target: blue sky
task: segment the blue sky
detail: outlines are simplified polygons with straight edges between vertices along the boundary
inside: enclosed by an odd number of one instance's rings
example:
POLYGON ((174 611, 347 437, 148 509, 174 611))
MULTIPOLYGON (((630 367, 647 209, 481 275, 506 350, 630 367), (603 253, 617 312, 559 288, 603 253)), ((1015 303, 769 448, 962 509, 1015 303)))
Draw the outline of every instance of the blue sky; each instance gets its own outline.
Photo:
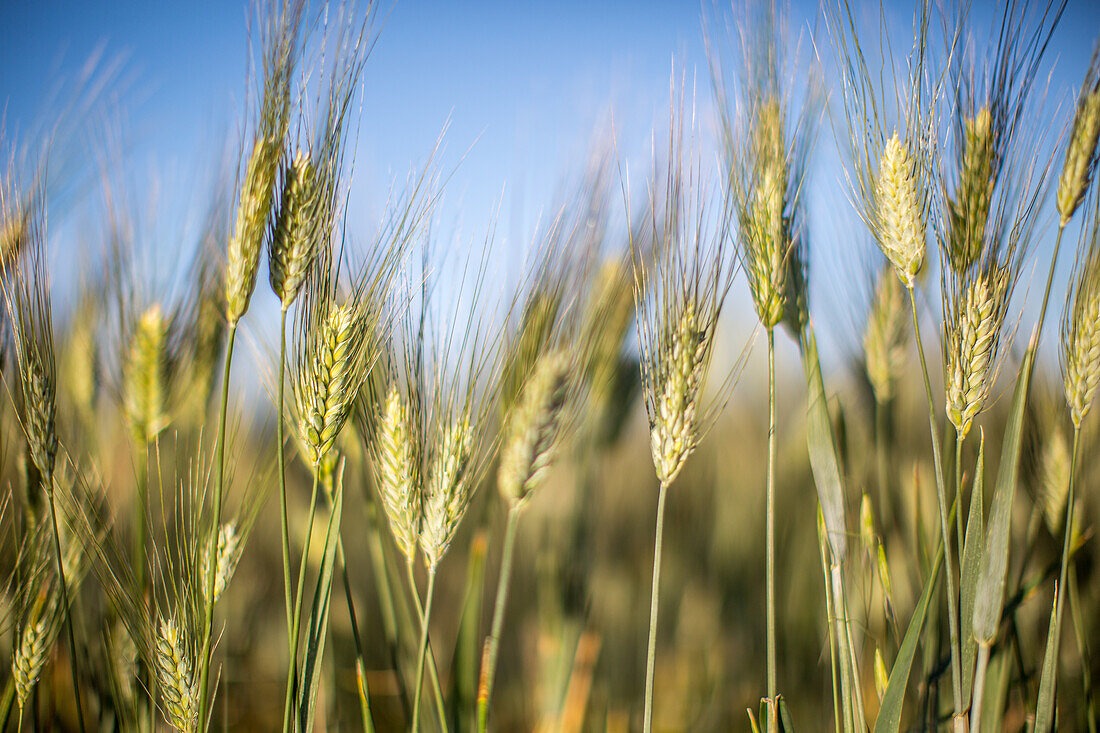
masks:
MULTIPOLYGON (((423 165, 448 120, 441 166, 455 169, 437 219, 458 239, 477 240, 497 215, 498 246, 515 253, 529 239, 541 211, 551 207, 564 179, 579 173, 589 146, 613 121, 618 148, 633 185, 640 188, 647 165, 650 132, 666 123, 671 63, 699 86, 701 126, 709 128, 708 87, 700 18, 710 2, 567 2, 403 0, 379 6, 379 40, 367 65, 349 215, 352 222, 369 228, 391 184, 423 165)), ((164 245, 156 257, 169 262, 188 220, 202 212, 205 188, 226 144, 236 144, 247 89, 248 33, 251 5, 248 0, 172 2, 143 0, 0 2, 0 104, 7 133, 26 137, 45 123, 93 57, 113 80, 102 96, 109 113, 75 121, 82 137, 72 156, 96 160, 105 129, 124 159, 132 197, 153 202, 149 237, 164 245)), ((1100 27, 1100 5, 1090 0, 1070 0, 1044 69, 1054 68, 1047 94, 1049 108, 1068 118, 1068 99, 1079 83, 1100 27)), ((811 220, 821 227, 823 247, 841 248, 850 222, 828 121, 820 133, 811 220)), ((826 281, 817 288, 827 315, 849 317, 830 300, 830 279, 843 274, 851 253, 827 248, 814 256, 826 281)), ((797 1, 789 8, 794 35, 821 27, 818 3, 797 1)), ((89 216, 74 204, 72 214, 50 233, 79 242, 88 239, 89 216)), ((908 24, 910 3, 890 11, 908 24)), ((987 12, 984 2, 974 2, 979 15, 987 12)))

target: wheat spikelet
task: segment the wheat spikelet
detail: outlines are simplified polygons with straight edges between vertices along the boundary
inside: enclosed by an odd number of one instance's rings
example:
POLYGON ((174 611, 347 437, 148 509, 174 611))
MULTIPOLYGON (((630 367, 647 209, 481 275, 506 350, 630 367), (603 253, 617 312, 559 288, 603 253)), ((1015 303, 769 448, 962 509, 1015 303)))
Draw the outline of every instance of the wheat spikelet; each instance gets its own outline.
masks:
MULTIPOLYGON (((219 600, 233 575, 240 557, 241 547, 240 535, 234 522, 229 522, 222 525, 217 533, 215 559, 214 563, 215 573, 213 586, 215 603, 219 600)), ((207 562, 202 562, 202 587, 204 591, 210 587, 209 580, 209 574, 211 570, 211 564, 207 562)))
POLYGON ((366 371, 362 362, 365 335, 365 325, 360 313, 353 304, 334 306, 316 325, 314 332, 305 335, 309 342, 305 356, 305 368, 301 369, 294 387, 299 400, 300 415, 299 426, 310 464, 316 467, 330 451, 347 418, 366 371))
POLYGON ((786 306, 786 258, 789 246, 784 210, 786 205, 787 163, 782 110, 775 97, 762 102, 753 123, 752 164, 754 171, 754 184, 740 215, 743 246, 750 289, 757 314, 765 328, 771 329, 783 319, 786 306))
POLYGON ((166 404, 166 352, 167 323, 159 304, 154 304, 144 311, 137 322, 131 340, 125 367, 125 407, 135 441, 140 445, 151 444, 168 423, 166 404))
POLYGON ((1093 404, 1100 382, 1100 197, 1097 198, 1089 233, 1090 240, 1087 252, 1079 251, 1077 263, 1063 318, 1061 346, 1065 394, 1074 425, 1079 427, 1093 404))
POLYGON ((193 672, 193 665, 188 643, 175 618, 159 619, 155 641, 154 655, 158 685, 162 696, 165 718, 179 733, 191 733, 197 729, 198 709, 198 691, 193 672))
POLYGON ((1001 328, 1008 292, 1008 281, 1003 272, 995 272, 989 275, 982 274, 967 281, 962 294, 962 301, 948 324, 945 344, 947 379, 946 394, 948 418, 964 438, 971 428, 973 418, 981 411, 991 385, 1001 328))
POLYGON ((894 267, 897 276, 909 289, 915 285, 915 277, 922 267, 925 254, 925 233, 920 194, 914 168, 914 163, 905 145, 895 132, 888 140, 883 149, 875 182, 875 197, 877 216, 876 232, 880 248, 894 267))
POLYGON ((900 282, 893 274, 890 267, 884 267, 879 275, 864 331, 863 340, 866 372, 876 400, 879 404, 885 404, 893 398, 898 376, 905 363, 905 348, 907 318, 903 293, 900 282))
POLYGON ((408 402, 402 396, 396 385, 390 385, 376 420, 376 430, 371 446, 375 467, 376 479, 382 504, 397 546, 409 563, 414 559, 419 539, 421 518, 420 476, 420 440, 408 402))
POLYGON ((13 652, 12 673, 14 681, 18 706, 22 710, 41 674, 60 627, 56 612, 58 605, 51 594, 40 593, 31 607, 18 638, 18 644, 13 652))
POLYGON ((993 192, 996 181, 994 164, 995 146, 992 114, 988 107, 983 107, 975 115, 964 120, 963 148, 959 182, 955 197, 948 200, 950 263, 957 273, 962 273, 974 264, 980 256, 985 239, 993 192))
POLYGON ((554 457, 554 453, 560 437, 560 429, 567 396, 570 365, 567 355, 561 351, 552 351, 545 354, 537 361, 513 411, 509 416, 504 435, 498 475, 498 488, 505 500, 512 504, 523 503, 542 482, 554 457))
POLYGON ((1084 198, 1097 162, 1098 142, 1100 138, 1100 47, 1094 53, 1078 101, 1057 191, 1057 206, 1060 217, 1060 226, 1065 226, 1077 210, 1084 198))
POLYGON ((226 265, 226 316, 230 325, 236 324, 246 311, 254 288, 264 234, 270 214, 274 186, 281 150, 281 141, 271 136, 259 136, 255 141, 246 166, 246 172, 239 200, 234 230, 229 242, 226 265))
POLYGON ((314 169, 310 160, 299 150, 292 161, 284 167, 282 190, 269 242, 270 285, 280 300, 285 309, 296 299, 304 282, 318 245, 318 239, 315 225, 318 200, 314 169))
POLYGON ((419 542, 429 568, 436 567, 451 543, 467 507, 473 489, 471 471, 476 439, 469 414, 464 413, 446 422, 441 429, 437 444, 433 446, 433 453, 424 490, 423 503, 423 516, 419 542))
POLYGON ((665 485, 671 484, 696 446, 697 440, 696 416, 698 399, 709 346, 710 333, 700 326, 693 303, 689 302, 684 306, 666 349, 658 357, 656 381, 657 396, 654 413, 650 417, 651 451, 658 478, 665 485))

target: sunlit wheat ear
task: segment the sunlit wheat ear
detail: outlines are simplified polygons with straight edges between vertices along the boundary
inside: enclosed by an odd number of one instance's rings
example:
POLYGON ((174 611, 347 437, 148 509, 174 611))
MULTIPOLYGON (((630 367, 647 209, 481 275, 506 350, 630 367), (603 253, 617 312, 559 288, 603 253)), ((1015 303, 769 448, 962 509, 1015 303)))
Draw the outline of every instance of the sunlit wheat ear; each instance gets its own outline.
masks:
POLYGON ((167 324, 160 306, 155 304, 142 313, 135 326, 131 339, 125 366, 125 407, 135 441, 140 445, 151 444, 168 423, 166 377, 166 350, 167 324))
POLYGON ((450 545, 463 517, 473 490, 472 464, 477 440, 469 414, 464 412, 446 422, 438 433, 437 442, 430 450, 428 473, 423 495, 423 516, 420 537, 420 546, 429 569, 436 567, 450 545))
POLYGON ((1098 196, 1088 233, 1089 243, 1087 251, 1079 254, 1063 320, 1061 344, 1065 394, 1074 425, 1079 427, 1092 406, 1100 383, 1100 196, 1098 196))
POLYGON ((877 219, 876 233, 880 247, 892 265, 899 279, 910 289, 914 286, 916 276, 924 262, 926 242, 921 195, 914 161, 906 147, 895 132, 886 142, 880 158, 874 191, 877 219))
POLYGON ((420 474, 421 470, 421 451, 420 436, 410 405, 396 385, 391 384, 376 417, 376 427, 371 446, 379 495, 397 546, 407 561, 411 562, 415 556, 419 540, 421 520, 420 474))
POLYGON ((18 644, 13 652, 12 673, 15 687, 17 704, 22 711, 40 676, 60 629, 60 620, 57 613, 57 602, 51 593, 41 593, 31 607, 18 636, 18 644))
POLYGON ((777 99, 770 98, 760 104, 750 135, 752 140, 751 165, 753 172, 753 185, 739 213, 742 244, 750 290, 757 314, 765 328, 771 329, 783 319, 786 303, 786 258, 790 244, 784 214, 787 192, 787 157, 782 110, 777 99))
POLYGON ((277 167, 281 154, 281 141, 271 137, 257 137, 247 163, 233 233, 229 242, 226 265, 226 314, 228 322, 232 325, 237 323, 246 311, 254 288, 264 235, 270 213, 277 167))
POLYGON ((700 389, 710 350, 711 333, 700 324, 693 301, 684 304, 678 319, 660 353, 656 355, 654 382, 655 395, 654 408, 650 418, 651 451, 658 479, 663 485, 671 485, 698 443, 698 429, 696 418, 700 389))
POLYGON ((1002 268, 966 278, 959 294, 961 301, 953 309, 946 326, 945 353, 947 415, 959 434, 965 438, 971 428, 973 419, 982 409, 995 376, 995 364, 999 353, 1002 328, 1011 287, 1011 277, 1007 269, 1002 268))
POLYGON ((571 364, 566 352, 556 350, 542 355, 536 363, 509 417, 505 428, 498 472, 498 488, 508 504, 517 504, 527 500, 543 481, 553 460, 560 438, 560 430, 568 393, 571 364))
POLYGON ((307 342, 302 354, 303 361, 295 382, 295 394, 298 401, 300 431, 310 464, 316 466, 330 451, 350 412, 352 404, 365 377, 366 367, 363 362, 366 331, 363 315, 355 304, 334 305, 308 326, 304 337, 307 342))
MULTIPOLYGON (((214 567, 214 603, 218 601, 231 580, 240 557, 241 549, 241 540, 235 522, 229 522, 222 525, 217 533, 217 543, 214 567)), ((204 562, 202 566, 202 588, 204 592, 209 587, 209 576, 211 564, 204 562)))
POLYGON ((293 160, 284 167, 281 195, 269 242, 269 269, 271 286, 284 308, 288 307, 298 296, 312 262, 319 240, 314 224, 318 215, 318 197, 314 167, 302 150, 298 150, 293 160))
POLYGON ((252 146, 247 159, 237 205, 233 229, 227 247, 225 288, 227 322, 233 327, 246 312, 254 288, 263 241, 272 213, 274 192, 288 128, 291 96, 290 81, 296 62, 297 39, 301 14, 301 4, 294 2, 282 4, 282 12, 265 31, 262 76, 262 94, 252 146))
POLYGON ((885 266, 879 274, 863 335, 863 342, 867 376, 877 402, 884 405, 894 397, 898 376, 905 364, 905 347, 908 321, 905 299, 901 284, 890 266, 885 266))
POLYGON ((1060 225, 1065 226, 1083 201, 1097 163, 1098 143, 1100 139, 1100 47, 1094 53, 1079 97, 1057 192, 1057 206, 1060 217, 1060 225))
POLYGON ((974 264, 980 256, 985 238, 995 180, 994 175, 995 152, 993 122, 992 115, 988 107, 983 107, 975 115, 964 120, 963 151, 960 166, 958 188, 954 197, 948 199, 949 227, 949 262, 957 273, 962 273, 974 264))
POLYGON ((191 645, 184 637, 184 631, 173 617, 159 619, 157 627, 154 654, 158 686, 162 697, 164 714, 169 724, 181 733, 191 733, 197 729, 198 715, 198 687, 194 677, 194 668, 191 652, 191 645))

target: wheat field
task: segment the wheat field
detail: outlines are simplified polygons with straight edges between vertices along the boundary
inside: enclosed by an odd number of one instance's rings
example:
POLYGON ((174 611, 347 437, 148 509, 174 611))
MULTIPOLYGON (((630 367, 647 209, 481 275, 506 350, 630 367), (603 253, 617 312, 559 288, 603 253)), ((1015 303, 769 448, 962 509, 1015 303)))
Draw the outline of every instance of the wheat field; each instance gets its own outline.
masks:
POLYGON ((1063 0, 1001 0, 988 17, 968 2, 914 0, 896 13, 869 3, 827 0, 814 10, 739 0, 700 8, 703 69, 671 61, 664 118, 654 125, 643 174, 625 164, 614 121, 543 215, 515 267, 492 227, 459 246, 446 237, 441 204, 460 162, 446 158, 444 129, 427 159, 371 206, 379 221, 366 237, 349 222, 366 205, 353 190, 366 73, 387 41, 386 8, 353 3, 258 0, 249 6, 249 64, 239 74, 244 107, 226 173, 200 192, 202 224, 159 253, 175 264, 170 286, 148 276, 135 197, 73 149, 66 123, 33 135, 0 119, 0 369, 0 658, 0 731, 410 730, 665 731, 1095 731, 1100 607, 1096 538, 1100 429, 1093 406, 1100 386, 1100 48, 1084 59, 1052 47, 1057 27, 1080 18, 1063 0), (54 277, 74 189, 105 204, 82 232, 82 256, 95 263, 76 283, 54 277), (840 189, 847 212, 823 223, 813 202, 840 189), (814 160, 833 144, 840 161, 823 177, 814 160), (819 242, 843 230, 844 260, 819 242), (1051 81, 1056 69, 1075 83, 1062 99, 1051 81))

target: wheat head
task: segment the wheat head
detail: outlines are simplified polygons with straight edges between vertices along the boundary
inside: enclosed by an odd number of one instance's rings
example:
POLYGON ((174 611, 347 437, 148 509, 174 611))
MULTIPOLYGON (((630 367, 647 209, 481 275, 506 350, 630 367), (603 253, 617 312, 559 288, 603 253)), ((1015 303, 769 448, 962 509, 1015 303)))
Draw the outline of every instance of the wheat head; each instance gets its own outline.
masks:
POLYGON ((418 547, 421 519, 421 440, 409 403, 395 384, 390 384, 376 419, 376 430, 371 446, 380 498, 396 543, 407 562, 412 562, 418 547))
POLYGON ((958 274, 970 268, 980 257, 985 240, 995 182, 995 145, 992 113, 988 107, 983 107, 974 115, 964 120, 963 151, 960 166, 958 186, 955 197, 948 199, 949 233, 949 262, 958 274))
POLYGON ((464 412, 443 425, 436 444, 432 448, 432 456, 424 489, 422 525, 419 540, 427 565, 431 568, 436 567, 451 543, 467 508, 473 489, 472 466, 476 441, 470 415, 464 412))
POLYGON ((880 405, 888 402, 894 397, 898 376, 905 364, 905 352, 907 317, 904 297, 900 282, 891 271, 891 267, 887 266, 880 270, 863 335, 863 342, 866 372, 876 400, 880 405))
POLYGON ((920 193, 914 163, 905 145, 895 132, 887 141, 880 157, 878 174, 875 180, 875 199, 877 210, 877 223, 876 232, 880 248, 894 267, 896 274, 907 288, 914 288, 916 275, 922 267, 925 255, 926 241, 920 193))
POLYGON ((198 687, 193 674, 194 668, 189 645, 180 626, 173 617, 159 619, 155 641, 154 658, 158 685, 160 689, 164 706, 164 713, 168 723, 181 733, 191 733, 197 730, 198 720, 198 687))
POLYGON ((168 423, 166 377, 166 353, 167 323, 159 304, 154 304, 144 311, 137 322, 131 340, 125 367, 125 407, 135 442, 143 446, 152 443, 168 423))
POLYGON ((1072 217, 1084 199, 1097 162, 1098 144, 1100 140, 1100 57, 1100 48, 1093 55, 1078 101, 1057 191, 1057 206, 1060 217, 1060 226, 1064 227, 1072 217))

